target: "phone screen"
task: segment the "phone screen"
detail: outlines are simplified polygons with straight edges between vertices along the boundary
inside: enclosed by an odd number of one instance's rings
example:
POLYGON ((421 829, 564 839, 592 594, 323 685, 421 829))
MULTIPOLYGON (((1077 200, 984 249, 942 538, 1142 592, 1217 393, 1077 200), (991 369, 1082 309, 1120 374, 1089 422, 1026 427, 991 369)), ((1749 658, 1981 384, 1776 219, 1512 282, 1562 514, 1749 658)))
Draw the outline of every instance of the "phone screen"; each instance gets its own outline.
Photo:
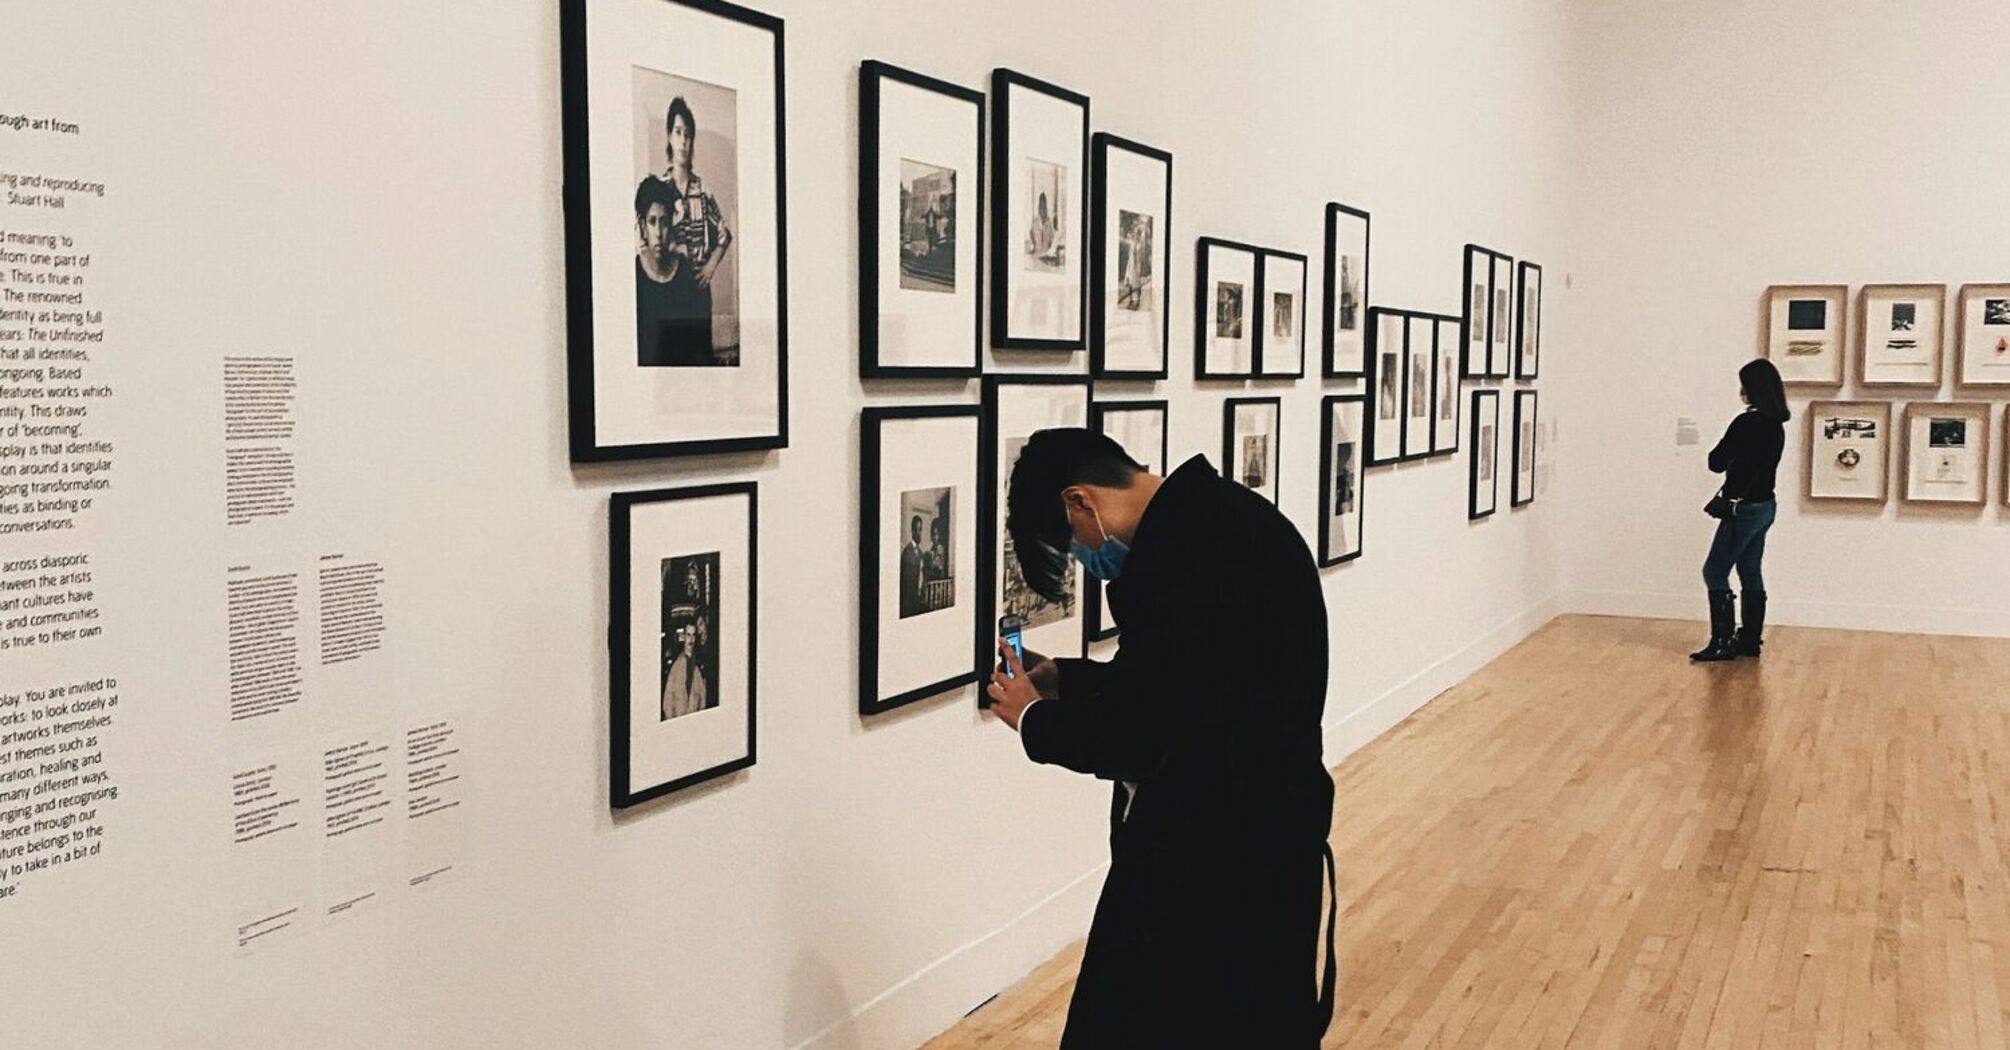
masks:
MULTIPOLYGON (((1015 615, 1008 615, 1000 618, 998 628, 1000 637, 1004 639, 1022 664, 1024 660, 1023 636, 1023 620, 1015 615)), ((1015 677, 1009 663, 1004 666, 1007 677, 1015 677)))

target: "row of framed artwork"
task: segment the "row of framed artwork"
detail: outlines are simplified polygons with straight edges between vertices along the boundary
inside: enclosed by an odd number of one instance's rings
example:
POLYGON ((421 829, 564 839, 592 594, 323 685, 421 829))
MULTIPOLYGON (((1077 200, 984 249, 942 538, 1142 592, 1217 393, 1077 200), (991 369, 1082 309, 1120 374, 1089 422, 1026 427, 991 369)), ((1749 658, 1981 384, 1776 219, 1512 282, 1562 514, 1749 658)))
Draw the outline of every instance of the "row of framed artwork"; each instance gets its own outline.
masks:
MULTIPOLYGON (((1914 402, 1903 405, 1901 439, 1895 443, 1892 431, 1894 405, 1883 401, 1815 401, 1808 403, 1805 473, 1808 499, 1884 505, 1888 501, 1893 449, 1899 450, 1901 502, 1924 504, 1981 505, 1986 503, 1992 405, 1985 402, 1914 402)), ((2010 506, 2010 457, 2006 457, 2003 500, 2010 506)), ((2005 415, 2005 448, 2010 450, 2010 412, 2005 415)))
POLYGON ((1539 373, 1542 330, 1542 267, 1535 262, 1517 260, 1505 253, 1470 243, 1464 249, 1460 373, 1466 378, 1537 380, 1539 373))
MULTIPOLYGON (((1943 383, 1947 284, 1870 284, 1860 287, 1856 301, 1855 379, 1864 388, 1937 388, 1943 383)), ((1764 297, 1761 343, 1764 355, 1775 363, 1787 385, 1836 388, 1844 384, 1850 356, 1847 343, 1849 286, 1839 285, 1772 285, 1764 297)), ((2010 283, 1962 284, 1956 304, 1956 385, 1967 387, 2010 387, 2010 283)))

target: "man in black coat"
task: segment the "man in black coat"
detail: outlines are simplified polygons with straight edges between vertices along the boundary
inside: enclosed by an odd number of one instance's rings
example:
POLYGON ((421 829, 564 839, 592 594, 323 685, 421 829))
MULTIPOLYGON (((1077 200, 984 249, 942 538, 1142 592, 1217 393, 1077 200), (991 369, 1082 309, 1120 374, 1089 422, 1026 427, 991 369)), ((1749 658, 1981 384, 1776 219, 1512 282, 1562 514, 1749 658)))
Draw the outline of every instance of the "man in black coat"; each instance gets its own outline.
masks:
POLYGON ((1332 909, 1326 911, 1327 960, 1322 980, 1318 974, 1322 874, 1330 888, 1332 781, 1323 764, 1321 722, 1327 686, 1327 622, 1320 576, 1304 540, 1271 503, 1194 458, 1163 479, 1146 472, 1112 440, 1083 429, 1056 429, 1034 434, 1012 470, 1006 519, 1025 580, 1042 594, 1060 595, 1070 553, 1106 584, 1110 612, 1121 630, 1120 649, 1110 663, 1027 655, 1023 663, 1000 643, 1005 666, 986 688, 995 714, 1018 730, 1028 757, 1113 781, 1111 867, 1099 901, 1061 1046, 1066 1049, 1215 1047, 1306 1050, 1316 1047, 1333 1011, 1332 909))

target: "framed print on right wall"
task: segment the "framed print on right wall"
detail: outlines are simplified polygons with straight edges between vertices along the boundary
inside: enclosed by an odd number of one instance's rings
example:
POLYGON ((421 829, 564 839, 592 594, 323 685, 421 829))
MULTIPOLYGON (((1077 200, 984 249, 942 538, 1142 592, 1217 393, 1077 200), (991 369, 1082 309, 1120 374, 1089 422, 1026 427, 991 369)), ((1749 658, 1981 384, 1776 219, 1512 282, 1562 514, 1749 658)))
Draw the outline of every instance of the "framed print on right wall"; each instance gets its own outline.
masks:
POLYGON ((1461 327, 1463 332, 1460 366, 1462 378, 1487 379, 1490 373, 1488 357, 1490 344, 1488 327, 1491 314, 1491 275, 1493 252, 1478 245, 1468 243, 1464 249, 1462 311, 1461 327))
POLYGON ((1325 261, 1326 266, 1323 308, 1323 375, 1333 379, 1363 377, 1367 370, 1366 318, 1369 290, 1370 215, 1365 211, 1332 201, 1326 206, 1325 261))
POLYGON ((1000 349, 1075 351, 1085 347, 1085 261, 1090 112, 1089 97, 1002 67, 992 74, 991 292, 992 344, 1000 349))
POLYGON ((1430 444, 1430 455, 1447 455, 1456 452, 1459 444, 1460 413, 1462 385, 1457 364, 1460 335, 1459 320, 1453 317, 1439 316, 1434 319, 1435 343, 1433 352, 1435 379, 1430 444))
MULTIPOLYGON (((1163 477, 1169 475, 1168 400, 1092 401, 1090 408, 1090 429, 1113 439, 1149 473, 1163 477)), ((1084 575, 1083 582, 1086 590, 1085 641, 1100 641, 1115 637, 1120 633, 1107 608, 1103 582, 1084 575)))
POLYGON ((1090 316, 1091 371, 1096 378, 1162 380, 1168 376, 1170 258, 1171 254, 1172 154, 1104 132, 1093 138, 1090 316))
POLYGON ((1529 504, 1535 497, 1537 404, 1537 392, 1533 390, 1518 390, 1514 392, 1513 413, 1513 472, 1511 486, 1511 506, 1520 507, 1529 504))
POLYGON ((1845 285, 1774 285, 1767 289, 1764 312, 1764 356, 1776 364, 1785 385, 1839 387, 1844 383, 1845 319, 1849 288, 1845 285))
POLYGON ((1471 409, 1472 419, 1468 479, 1469 502, 1468 513, 1469 520, 1485 518, 1496 512, 1498 499, 1499 391, 1491 388, 1473 391, 1471 409))
POLYGON ((1256 378, 1303 378, 1305 371, 1304 306, 1307 283, 1306 258, 1300 254, 1266 249, 1259 255, 1259 305, 1256 332, 1256 378))
POLYGON ((1538 378, 1541 338, 1543 270, 1539 264, 1524 261, 1519 264, 1517 275, 1517 304, 1514 331, 1514 371, 1516 379, 1533 380, 1538 378))
POLYGON ((1490 263, 1490 286, 1493 308, 1489 321, 1488 376, 1492 378, 1509 378, 1513 372, 1511 336, 1513 327, 1515 262, 1513 258, 1501 253, 1494 253, 1490 263))
MULTIPOLYGON (((1024 622, 1024 646, 1050 656, 1080 656, 1085 632, 1080 624, 1084 573, 1071 558, 1065 566, 1061 600, 1052 600, 1031 589, 1021 572, 1013 539, 1004 526, 1007 492, 1012 470, 1026 442, 1040 429, 1088 426, 1090 385, 1085 376, 1022 375, 986 378, 983 382, 982 468, 984 472, 980 566, 984 603, 982 622, 987 633, 986 666, 991 666, 989 640, 1000 615, 1019 615, 1024 622)), ((979 707, 989 707, 989 697, 978 690, 979 707)))
POLYGON ((1902 497, 1905 502, 1978 505, 1986 503, 1987 471, 1992 406, 1985 402, 1912 402, 1904 408, 1905 443, 1902 497))
POLYGON ((1370 307, 1368 311, 1370 369, 1367 383, 1369 399, 1367 411, 1369 417, 1364 429, 1364 464, 1370 466, 1391 465, 1402 458, 1404 408, 1402 390, 1408 326, 1406 312, 1387 307, 1370 307))
POLYGON ((1363 496, 1363 445, 1366 399, 1362 394, 1328 395, 1322 401, 1319 562, 1322 568, 1359 558, 1362 552, 1363 496))
POLYGON ((1401 458, 1407 460, 1424 458, 1432 453, 1434 358, 1436 324, 1432 316, 1412 314, 1405 317, 1405 336, 1401 367, 1403 411, 1400 436, 1401 458))
POLYGON ((1948 288, 1943 284, 1870 284, 1859 290, 1857 345, 1858 382, 1865 388, 1914 386, 1938 388, 1942 378, 1943 319, 1948 288))
POLYGON ((1811 401, 1806 408, 1808 431, 1806 473, 1808 499, 1883 503, 1887 501, 1891 448, 1891 403, 1882 401, 1811 401))
POLYGON ((1961 287, 1957 318, 1957 339, 1959 354, 1957 385, 1975 387, 2010 386, 2010 283, 1993 284, 1966 284, 1961 287))
POLYGON ((1248 379, 1255 370, 1255 333, 1261 248, 1217 238, 1203 237, 1197 240, 1195 295, 1195 379, 1248 379))
POLYGON ((1281 399, 1277 397, 1228 398, 1224 404, 1223 470, 1226 475, 1275 503, 1279 496, 1278 476, 1281 459, 1281 399))

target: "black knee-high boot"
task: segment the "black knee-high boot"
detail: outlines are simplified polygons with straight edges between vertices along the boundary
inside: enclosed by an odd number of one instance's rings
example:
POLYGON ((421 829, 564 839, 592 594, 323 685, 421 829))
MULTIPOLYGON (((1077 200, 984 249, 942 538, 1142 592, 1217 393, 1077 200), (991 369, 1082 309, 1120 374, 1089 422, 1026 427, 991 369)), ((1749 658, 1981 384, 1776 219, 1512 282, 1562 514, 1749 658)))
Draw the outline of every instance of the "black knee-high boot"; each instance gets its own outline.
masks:
POLYGON ((1742 657, 1757 657, 1761 655, 1763 629, 1765 624, 1767 596, 1765 591, 1747 589, 1742 595, 1741 626, 1737 629, 1736 642, 1737 654, 1742 657))
POLYGON ((1711 590, 1709 594, 1711 633, 1709 642, 1704 649, 1690 654, 1691 660, 1699 662, 1713 662, 1733 660, 1737 657, 1735 634, 1735 594, 1728 590, 1711 590))

